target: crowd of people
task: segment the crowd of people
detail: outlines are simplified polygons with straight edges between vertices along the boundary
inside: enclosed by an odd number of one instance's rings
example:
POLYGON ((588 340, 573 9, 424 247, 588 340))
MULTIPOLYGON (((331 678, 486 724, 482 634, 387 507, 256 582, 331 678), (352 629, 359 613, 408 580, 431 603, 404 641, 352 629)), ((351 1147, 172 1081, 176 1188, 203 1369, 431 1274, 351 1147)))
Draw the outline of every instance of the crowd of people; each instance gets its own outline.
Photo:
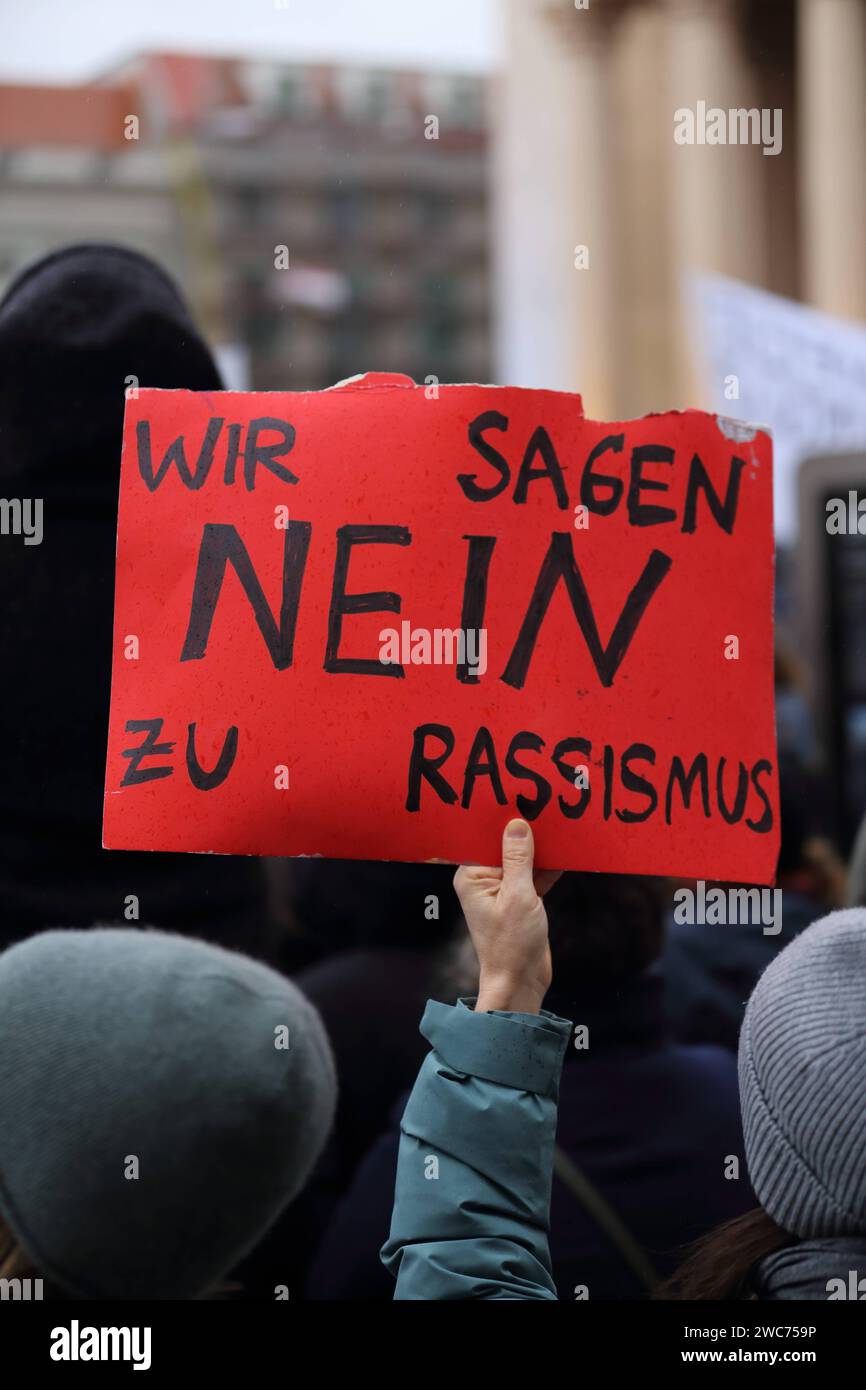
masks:
POLYGON ((119 247, 70 246, 22 272, 0 303, 0 466, 5 494, 44 499, 45 545, 1 547, 4 742, 0 887, 0 1279, 41 1278, 53 1298, 452 1299, 828 1298, 833 1282, 866 1265, 866 835, 846 869, 828 837, 805 707, 787 678, 780 722, 782 930, 769 934, 754 922, 693 926, 674 921, 674 882, 637 876, 535 872, 531 827, 519 818, 504 825, 501 864, 487 868, 114 853, 101 850, 102 785, 109 697, 117 498, 125 380, 162 388, 221 389, 216 363, 173 283, 145 256, 119 247))

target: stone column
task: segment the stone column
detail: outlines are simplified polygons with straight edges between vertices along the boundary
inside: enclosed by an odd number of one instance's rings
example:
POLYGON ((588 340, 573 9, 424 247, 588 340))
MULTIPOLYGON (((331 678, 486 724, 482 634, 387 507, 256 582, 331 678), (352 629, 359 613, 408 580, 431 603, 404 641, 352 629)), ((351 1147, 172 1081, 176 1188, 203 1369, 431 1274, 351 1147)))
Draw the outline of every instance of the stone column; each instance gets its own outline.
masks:
POLYGON ((866 319, 866 0, 799 0, 798 18, 799 116, 800 162, 799 166, 804 297, 823 311, 846 317, 866 319))
POLYGON ((610 142, 609 67, 611 17, 619 8, 619 0, 579 10, 565 0, 506 0, 506 64, 493 97, 495 278, 498 315, 499 378, 519 384, 581 390, 587 413, 601 417, 613 411, 615 356, 615 314, 612 291, 616 268, 611 206, 616 167, 610 142), (587 246, 588 268, 575 267, 575 247, 587 246))
MULTIPOLYGON (((773 156, 765 156, 759 144, 677 144, 674 140, 675 112, 687 108, 697 113, 699 101, 708 109, 761 109, 759 82, 742 49, 737 24, 739 8, 735 0, 667 0, 669 43, 668 88, 670 119, 672 190, 672 244, 675 266, 680 275, 696 271, 717 272, 761 286, 766 283, 769 253, 765 212, 766 182, 762 163, 773 156)), ((684 399, 699 388, 691 355, 691 338, 682 332, 678 375, 684 399)))
POLYGON ((634 6, 623 19, 612 58, 612 85, 617 124, 615 129, 617 182, 614 236, 616 247, 616 401, 618 417, 630 417, 683 404, 676 394, 675 347, 678 301, 672 242, 671 171, 672 150, 670 109, 665 81, 668 37, 663 5, 634 6))
POLYGON ((565 0, 549 5, 550 21, 560 38, 570 76, 571 163, 567 205, 563 206, 563 239, 567 239, 571 280, 565 301, 572 320, 573 373, 584 398, 585 413, 595 418, 615 418, 623 411, 623 374, 620 334, 628 329, 621 316, 621 241, 619 223, 622 165, 620 153, 621 122, 615 92, 615 59, 623 16, 629 0, 609 0, 582 10, 565 0), (586 266, 575 265, 575 250, 586 247, 586 266))

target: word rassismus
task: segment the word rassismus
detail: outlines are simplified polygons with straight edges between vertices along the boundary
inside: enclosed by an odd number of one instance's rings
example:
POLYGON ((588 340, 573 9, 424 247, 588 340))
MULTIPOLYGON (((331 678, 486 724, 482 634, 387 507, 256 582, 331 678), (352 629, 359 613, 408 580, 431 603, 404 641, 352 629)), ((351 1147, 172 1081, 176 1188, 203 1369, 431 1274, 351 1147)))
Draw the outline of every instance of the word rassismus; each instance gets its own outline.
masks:
POLYGON ((496 748, 492 732, 482 725, 463 754, 456 753, 457 735, 447 724, 430 722, 414 728, 409 756, 406 810, 420 811, 422 788, 445 804, 469 810, 475 794, 493 796, 501 806, 515 805, 520 815, 530 821, 537 819, 553 799, 553 787, 544 760, 548 761, 572 794, 575 790, 575 764, 591 769, 575 800, 560 790, 555 800, 560 815, 577 821, 591 808, 606 821, 615 818, 625 824, 638 824, 660 815, 671 826, 686 813, 720 820, 732 826, 742 822, 755 834, 768 834, 774 823, 773 807, 763 783, 771 778, 773 764, 763 757, 750 765, 740 760, 712 759, 702 751, 688 759, 675 754, 658 763, 656 750, 648 743, 636 742, 619 751, 607 742, 593 753, 593 741, 582 737, 564 737, 549 749, 540 734, 525 730, 514 734, 504 752, 496 748), (514 787, 514 782, 532 784, 532 793, 514 787))

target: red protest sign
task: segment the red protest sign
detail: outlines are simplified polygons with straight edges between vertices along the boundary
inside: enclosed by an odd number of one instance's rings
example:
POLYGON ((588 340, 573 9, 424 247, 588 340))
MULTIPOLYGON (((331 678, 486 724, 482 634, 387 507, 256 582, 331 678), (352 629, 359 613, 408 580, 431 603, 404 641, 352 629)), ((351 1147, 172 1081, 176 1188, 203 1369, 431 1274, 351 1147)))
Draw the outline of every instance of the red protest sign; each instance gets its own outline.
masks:
POLYGON ((370 376, 324 392, 249 394, 143 390, 127 403, 120 489, 113 674, 103 840, 111 848, 497 863, 502 825, 514 813, 533 821, 540 865, 772 883, 778 848, 778 801, 773 704, 771 443, 766 435, 698 412, 662 414, 617 424, 585 420, 579 398, 565 393, 476 386, 417 387, 405 378, 370 376))

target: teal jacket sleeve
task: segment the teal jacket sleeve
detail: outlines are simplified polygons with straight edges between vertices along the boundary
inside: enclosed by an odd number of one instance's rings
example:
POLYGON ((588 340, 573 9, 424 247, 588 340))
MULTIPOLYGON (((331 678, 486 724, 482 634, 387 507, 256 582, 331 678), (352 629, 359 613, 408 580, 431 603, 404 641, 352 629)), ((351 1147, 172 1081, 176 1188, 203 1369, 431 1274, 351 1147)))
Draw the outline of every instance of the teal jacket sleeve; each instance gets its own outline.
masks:
POLYGON ((381 1252, 382 1261, 396 1278, 396 1300, 495 1299, 556 1299, 548 1245, 550 1198, 559 1078, 572 1024, 551 1014, 477 1013, 462 999, 455 1007, 429 1001, 420 1027, 433 1049, 424 1060, 402 1120, 393 1215, 389 1238, 381 1252))

